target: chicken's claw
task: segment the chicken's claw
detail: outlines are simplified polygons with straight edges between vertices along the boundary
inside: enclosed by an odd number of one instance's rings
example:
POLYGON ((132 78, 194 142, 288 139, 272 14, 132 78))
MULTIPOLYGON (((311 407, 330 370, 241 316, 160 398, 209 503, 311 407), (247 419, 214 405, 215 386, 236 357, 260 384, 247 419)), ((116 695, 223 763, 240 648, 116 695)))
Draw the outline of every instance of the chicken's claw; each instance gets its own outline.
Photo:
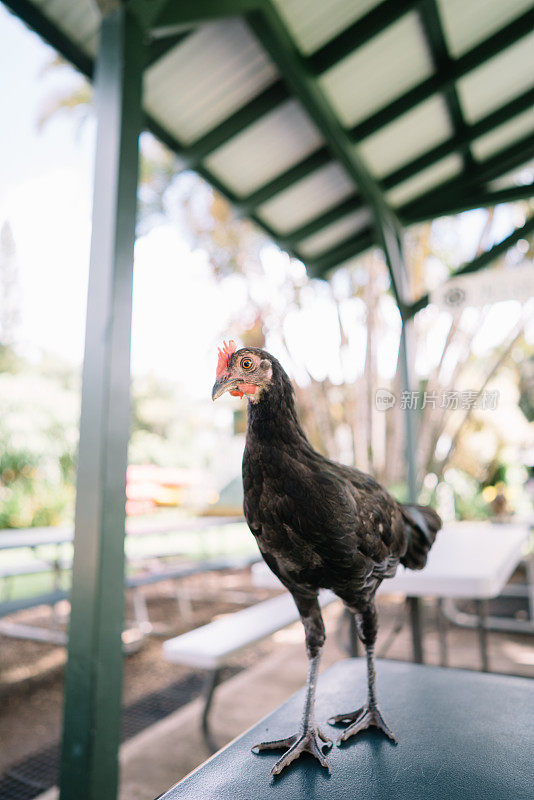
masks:
POLYGON ((332 741, 316 726, 310 728, 307 732, 303 732, 283 739, 267 742, 260 743, 252 747, 252 752, 258 753, 264 750, 277 749, 285 749, 286 751, 282 757, 276 762, 271 771, 270 776, 273 778, 280 774, 282 770, 299 757, 302 753, 307 752, 316 758, 320 763, 324 767, 330 772, 330 765, 322 750, 325 746, 332 747, 332 741))
POLYGON ((377 705, 366 705, 353 712, 335 715, 328 720, 329 724, 334 725, 340 723, 349 723, 337 741, 339 747, 346 740, 362 731, 372 727, 378 728, 396 744, 398 739, 385 722, 377 705))

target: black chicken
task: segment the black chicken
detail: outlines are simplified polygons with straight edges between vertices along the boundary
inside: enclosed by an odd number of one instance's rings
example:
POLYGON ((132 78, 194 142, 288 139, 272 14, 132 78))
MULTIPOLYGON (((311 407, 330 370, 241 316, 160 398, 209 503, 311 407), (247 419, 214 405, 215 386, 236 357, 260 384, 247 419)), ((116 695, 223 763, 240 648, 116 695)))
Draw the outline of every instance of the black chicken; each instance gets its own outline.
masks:
POLYGON ((298 733, 282 740, 260 743, 252 750, 281 749, 287 750, 273 767, 271 775, 275 775, 304 752, 310 752, 326 768, 331 769, 322 749, 333 744, 316 724, 314 717, 314 697, 320 654, 325 638, 325 631, 318 600, 319 588, 330 588, 355 615, 359 635, 366 649, 368 682, 367 703, 355 711, 331 717, 330 724, 348 723, 337 744, 371 726, 377 727, 395 742, 396 738, 385 722, 378 706, 375 687, 374 650, 377 632, 377 616, 374 598, 382 579, 394 576, 399 563, 413 569, 422 569, 441 524, 439 516, 430 508, 399 503, 371 477, 355 469, 331 461, 312 449, 297 419, 292 386, 278 360, 264 350, 253 348, 236 349, 235 343, 231 342, 220 349, 216 380, 212 393, 214 401, 226 391, 249 400, 247 436, 243 460, 244 507, 247 522, 257 541, 265 562, 292 594, 304 625, 309 666, 303 718, 298 733))

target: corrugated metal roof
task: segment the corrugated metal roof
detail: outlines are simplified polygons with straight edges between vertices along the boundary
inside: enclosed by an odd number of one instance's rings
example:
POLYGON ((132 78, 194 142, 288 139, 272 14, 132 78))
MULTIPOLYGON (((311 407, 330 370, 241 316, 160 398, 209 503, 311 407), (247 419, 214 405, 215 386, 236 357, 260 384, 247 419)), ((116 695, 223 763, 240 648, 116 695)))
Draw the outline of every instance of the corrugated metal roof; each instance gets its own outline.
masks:
POLYGON ((379 178, 383 177, 432 147, 441 143, 452 135, 453 129, 444 100, 441 96, 435 96, 417 106, 368 138, 358 147, 359 151, 368 164, 372 172, 379 178))
POLYGON ((509 101, 531 87, 534 82, 534 32, 487 62, 483 65, 458 81, 458 90, 466 118, 470 122, 475 122, 483 116, 497 108, 502 104, 503 100, 509 101))
POLYGON ((275 80, 278 72, 241 19, 232 19, 205 25, 147 70, 144 84, 145 108, 182 142, 188 144, 200 137, 228 117, 275 80))
MULTIPOLYGON (((400 223, 406 225, 430 213, 439 214, 477 194, 481 203, 491 203, 492 193, 525 182, 520 168, 534 158, 534 0, 351 0, 266 0, 254 18, 237 16, 203 23, 148 45, 149 58, 144 81, 144 104, 149 126, 177 151, 184 165, 195 168, 311 267, 325 270, 366 248, 372 240, 370 222, 380 209, 379 196, 395 210, 400 223), (259 20, 268 4, 270 11, 259 20)), ((99 36, 100 14, 95 0, 5 0, 17 13, 88 73, 99 36)), ((166 6, 178 19, 179 3, 166 6)))
POLYGON ((382 0, 328 0, 328 2, 318 2, 314 0, 274 0, 279 12, 286 22, 299 49, 306 55, 312 53, 380 3, 382 0))
POLYGON ((508 172, 497 179, 489 183, 490 190, 497 191, 514 187, 532 185, 534 178, 534 158, 524 163, 520 168, 508 172))
POLYGON ((418 17, 413 13, 407 15, 329 70, 321 80, 321 85, 342 123, 348 127, 356 124, 431 74, 432 62, 418 17))
POLYGON ((323 142, 321 135, 300 106, 295 100, 289 100, 233 138, 214 152, 205 162, 214 174, 240 196, 245 196, 274 178, 320 147, 323 142))
POLYGON ((500 0, 438 0, 439 13, 442 20, 450 55, 460 56, 492 34, 496 32, 531 7, 531 0, 515 0, 511 2, 500 0))
POLYGON ((339 243, 368 227, 372 223, 370 212, 366 209, 361 209, 345 216, 341 219, 323 228, 319 232, 300 241, 299 246, 299 251, 305 256, 309 256, 313 257, 322 254, 339 243))
POLYGON ((499 126, 489 133, 477 139, 473 142, 472 149, 474 154, 478 160, 482 161, 487 159, 503 148, 512 144, 527 135, 534 133, 534 108, 531 108, 511 121, 499 126))
POLYGON ((421 171, 411 178, 403 182, 394 189, 388 192, 387 196, 391 203, 396 207, 401 206, 411 201, 419 195, 422 195, 434 186, 443 182, 461 171, 462 167, 462 161, 460 156, 456 154, 452 154, 421 171))
POLYGON ((81 47, 83 51, 91 55, 95 54, 98 41, 98 33, 100 28, 101 18, 97 4, 91 0, 48 0, 35 0, 32 4, 41 10, 47 17, 56 22, 62 31, 81 47))
POLYGON ((284 235, 303 224, 352 194, 354 190, 354 185, 344 170, 337 164, 330 164, 299 181, 260 207, 258 211, 260 217, 284 235))

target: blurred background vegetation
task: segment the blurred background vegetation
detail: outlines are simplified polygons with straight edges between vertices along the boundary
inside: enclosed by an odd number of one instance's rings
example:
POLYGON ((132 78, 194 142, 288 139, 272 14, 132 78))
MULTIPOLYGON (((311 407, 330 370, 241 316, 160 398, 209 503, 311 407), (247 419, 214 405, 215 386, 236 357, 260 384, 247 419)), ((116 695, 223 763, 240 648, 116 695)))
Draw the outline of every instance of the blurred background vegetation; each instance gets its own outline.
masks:
MULTIPOLYGON (((302 264, 278 254, 277 267, 265 254, 273 247, 254 225, 237 217, 226 201, 148 134, 142 136, 138 232, 141 237, 159 225, 173 226, 191 249, 206 252, 213 279, 224 293, 233 292, 241 298, 227 328, 213 341, 213 353, 222 335, 233 335, 245 344, 274 348, 292 374, 304 426, 316 447, 324 453, 372 473, 400 496, 404 494, 403 413, 399 402, 385 414, 375 407, 376 390, 385 389, 402 396, 396 365, 400 319, 390 293, 387 270, 380 251, 372 251, 338 269, 328 282, 308 279, 302 264), (309 355, 310 347, 321 346, 322 329, 310 340, 310 321, 322 313, 334 364, 327 374, 319 375, 309 355)), ((490 412, 472 408, 445 409, 431 403, 418 410, 418 463, 423 502, 436 501, 444 514, 470 519, 527 508, 527 485, 534 461, 534 347, 525 327, 532 324, 532 300, 507 316, 511 323, 495 337, 495 306, 467 309, 455 317, 432 305, 417 315, 414 326, 418 392, 436 393, 485 389, 498 393, 498 407, 490 412)), ((22 355, 18 340, 20 305, 16 244, 8 220, 3 220, 0 237, 0 528, 52 525, 72 520, 80 394, 80 369, 49 354, 22 355)), ((238 457, 226 458, 225 444, 244 435, 244 413, 242 405, 223 423, 212 413, 208 398, 202 403, 187 397, 176 382, 149 373, 133 377, 130 462, 196 470, 206 490, 194 497, 198 509, 209 503, 215 487, 204 476, 212 474, 218 490, 238 473, 238 457)), ((460 264, 466 224, 476 231, 475 255, 491 246, 495 219, 505 213, 513 224, 521 224, 530 205, 525 201, 490 211, 475 211, 411 228, 406 241, 414 298, 445 280, 460 264)), ((77 127, 91 117, 91 87, 78 75, 65 92, 45 97, 38 125, 43 127, 56 115, 69 114, 77 127)), ((500 261, 516 263, 533 257, 533 241, 522 241, 500 261)), ((49 70, 68 69, 59 58, 52 60, 49 70)))

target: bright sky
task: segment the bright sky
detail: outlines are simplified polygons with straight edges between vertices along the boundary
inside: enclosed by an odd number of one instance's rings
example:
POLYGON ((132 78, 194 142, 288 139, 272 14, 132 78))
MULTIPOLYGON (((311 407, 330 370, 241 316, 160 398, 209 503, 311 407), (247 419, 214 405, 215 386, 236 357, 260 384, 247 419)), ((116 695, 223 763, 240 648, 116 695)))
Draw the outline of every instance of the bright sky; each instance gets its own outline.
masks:
POLYGON ((16 243, 22 293, 23 315, 21 336, 30 350, 37 346, 61 354, 74 361, 80 361, 82 351, 90 230, 91 190, 93 150, 93 130, 90 124, 81 128, 78 136, 73 136, 73 122, 66 116, 58 116, 41 130, 37 129, 39 116, 43 109, 43 100, 59 82, 43 72, 54 57, 54 52, 0 5, 0 46, 4 63, 13 68, 0 70, 0 94, 2 101, 4 123, 0 128, 0 225, 7 219, 12 227, 16 243))
MULTIPOLYGON (((82 359, 90 236, 94 131, 92 120, 80 126, 72 114, 57 114, 40 131, 37 124, 47 99, 71 84, 76 75, 69 69, 46 71, 55 53, 0 4, 0 51, 9 69, 0 70, 0 94, 5 122, 0 129, 0 225, 8 219, 15 237, 23 301, 21 335, 26 352, 50 351, 77 363, 82 359)), ((174 227, 161 225, 137 242, 135 256, 134 313, 132 339, 132 370, 136 373, 153 371, 181 381, 195 394, 205 397, 212 382, 217 339, 234 310, 242 304, 242 286, 229 280, 222 289, 210 278, 210 268, 202 252, 191 253, 174 227)), ((335 325, 327 324, 334 309, 320 292, 314 293, 301 316, 289 314, 286 321, 286 336, 295 343, 294 358, 305 363, 310 353, 323 354, 323 358, 308 366, 319 380, 328 374, 335 381, 356 376, 362 367, 364 352, 364 329, 357 319, 357 308, 346 304, 345 327, 353 326, 349 347, 341 353, 335 325), (323 323, 319 329, 316 323, 319 314, 323 323)), ((380 340, 383 374, 391 373, 396 355, 396 336, 394 331, 380 340)), ((285 258, 274 246, 263 255, 270 263, 271 290, 276 293, 277 280, 283 272, 285 258)), ((473 233, 462 238, 464 252, 459 253, 459 261, 472 256, 473 233)), ((510 231, 510 219, 497 226, 502 236, 510 231)))
MULTIPOLYGON (((8 219, 15 238, 22 296, 22 322, 20 337, 28 353, 46 350, 78 363, 82 357, 91 224, 94 125, 92 121, 79 125, 71 114, 57 114, 40 130, 37 123, 48 99, 73 81, 70 69, 46 71, 55 53, 0 4, 0 46, 5 63, 18 65, 16 69, 0 71, 0 93, 7 125, 0 126, 0 225, 8 219)), ((191 253, 173 228, 159 227, 137 242, 135 257, 134 312, 132 335, 132 370, 137 373, 152 371, 172 377, 178 372, 190 386, 200 384, 202 393, 213 380, 217 332, 223 329, 232 306, 232 296, 222 301, 201 253, 191 253), (213 351, 213 360, 202 358, 213 351)))

